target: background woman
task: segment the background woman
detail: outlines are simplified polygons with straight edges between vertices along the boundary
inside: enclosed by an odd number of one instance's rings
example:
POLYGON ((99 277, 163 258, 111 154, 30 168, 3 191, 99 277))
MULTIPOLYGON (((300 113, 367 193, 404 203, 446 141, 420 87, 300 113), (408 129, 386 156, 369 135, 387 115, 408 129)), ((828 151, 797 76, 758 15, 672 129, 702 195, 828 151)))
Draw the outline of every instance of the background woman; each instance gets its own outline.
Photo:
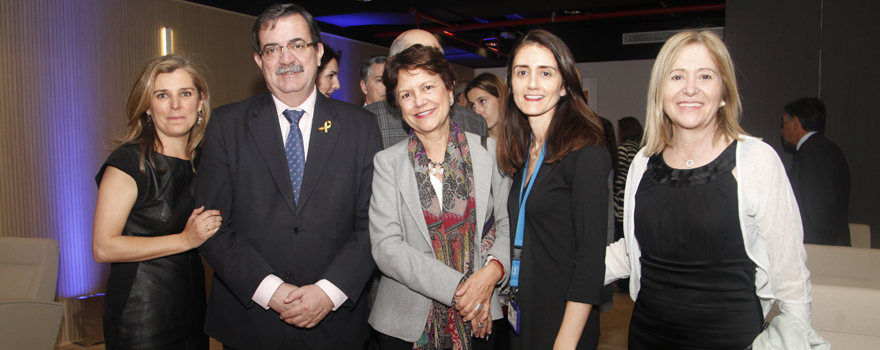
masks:
MULTIPOLYGON (((614 226, 615 234, 614 239, 615 241, 623 238, 623 221, 624 199, 624 192, 627 176, 631 162, 641 147, 641 143, 643 132, 643 128, 640 122, 632 116, 628 116, 618 120, 618 131, 619 145, 616 152, 617 161, 615 177, 613 185, 614 215, 615 222, 614 226)), ((615 282, 622 293, 628 293, 629 278, 626 278, 615 282)))
POLYGON ((493 343, 475 339, 491 334, 492 318, 502 317, 496 289, 509 271, 509 240, 507 214, 505 203, 510 181, 501 175, 495 164, 495 141, 461 131, 456 123, 450 121, 449 113, 453 100, 454 73, 439 49, 417 44, 388 59, 383 76, 388 102, 401 110, 404 120, 412 129, 408 138, 376 155, 370 214, 370 232, 373 256, 383 275, 369 321, 381 335, 379 341, 382 349, 491 349, 493 343), (488 219, 494 215, 494 232, 488 219))
POLYGON ((508 87, 502 80, 492 73, 482 73, 472 80, 465 89, 465 93, 468 103, 468 107, 485 118, 487 123, 489 136, 498 140, 500 132, 499 124, 500 116, 504 109, 504 104, 507 100, 508 87))
POLYGON ((514 295, 520 311, 521 332, 512 337, 512 349, 596 349, 598 341, 599 325, 598 311, 592 306, 600 304, 604 253, 607 239, 610 159, 602 143, 603 135, 599 120, 587 105, 570 51, 558 37, 544 30, 534 30, 520 38, 511 52, 508 68, 508 81, 511 87, 506 112, 502 116, 499 155, 499 165, 503 172, 514 174, 508 205, 511 221, 511 236, 523 234, 521 265, 517 290, 514 295))
POLYGON ((339 56, 332 48, 325 44, 324 45, 324 53, 321 59, 318 74, 316 79, 316 83, 318 92, 323 94, 327 97, 331 97, 334 92, 340 88, 340 84, 338 79, 339 65, 339 56))
POLYGON ((670 38, 661 50, 655 62, 649 88, 644 147, 633 160, 625 189, 624 223, 625 238, 612 245, 607 254, 606 283, 631 274, 630 295, 636 300, 629 331, 629 349, 691 348, 746 349, 761 331, 764 318, 774 300, 780 300, 781 309, 810 323, 809 273, 804 266, 806 256, 802 242, 803 233, 797 205, 783 167, 776 153, 769 145, 745 134, 739 124, 741 105, 731 58, 722 41, 711 32, 685 31, 670 38))
POLYGON ((177 55, 168 55, 151 60, 142 71, 129 96, 127 109, 129 131, 117 140, 122 144, 111 153, 96 177, 99 187, 93 234, 93 252, 95 260, 100 263, 112 262, 104 303, 104 334, 107 349, 146 349, 169 348, 208 349, 208 338, 202 331, 205 313, 204 270, 196 248, 217 231, 223 221, 218 210, 193 209, 194 174, 195 164, 209 117, 210 103, 207 86, 200 72, 189 60, 177 55))

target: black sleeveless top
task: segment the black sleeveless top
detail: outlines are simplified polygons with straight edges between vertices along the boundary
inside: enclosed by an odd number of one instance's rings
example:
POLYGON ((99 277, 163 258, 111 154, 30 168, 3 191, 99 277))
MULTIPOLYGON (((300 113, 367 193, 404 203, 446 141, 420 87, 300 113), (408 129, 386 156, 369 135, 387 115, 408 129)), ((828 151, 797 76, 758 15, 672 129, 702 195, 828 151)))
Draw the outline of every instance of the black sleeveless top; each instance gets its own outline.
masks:
MULTIPOLYGON (((203 332, 206 303, 204 268, 196 249, 186 252, 141 262, 112 263, 104 301, 103 319, 106 349, 208 349, 208 338, 203 332)), ((138 145, 125 144, 113 151, 96 176, 99 187, 107 166, 112 166, 131 176, 136 182, 138 195, 121 234, 127 236, 153 237, 174 234, 182 232, 193 209, 194 202, 195 176, 189 161, 155 153, 155 168, 145 161, 146 175, 139 170, 140 149, 138 145)))
POLYGON ((715 160, 704 166, 692 169, 677 169, 669 167, 660 154, 651 157, 636 194, 635 233, 642 255, 640 259, 642 267, 641 288, 632 316, 629 349, 656 349, 665 348, 688 349, 746 349, 761 330, 763 316, 755 286, 755 265, 746 252, 739 219, 737 188, 737 182, 732 173, 736 165, 736 142, 732 142, 715 160))

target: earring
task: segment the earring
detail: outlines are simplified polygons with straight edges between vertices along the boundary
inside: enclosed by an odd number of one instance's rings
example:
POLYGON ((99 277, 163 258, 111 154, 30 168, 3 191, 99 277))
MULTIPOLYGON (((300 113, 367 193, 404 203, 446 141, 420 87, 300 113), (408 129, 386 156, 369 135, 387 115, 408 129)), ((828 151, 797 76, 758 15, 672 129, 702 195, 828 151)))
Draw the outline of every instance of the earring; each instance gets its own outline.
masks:
POLYGON ((201 111, 198 111, 197 116, 198 117, 196 125, 201 125, 202 120, 202 118, 203 120, 201 111))
POLYGON ((726 106, 726 102, 724 101, 722 101, 720 105, 722 108, 726 106))
POLYGON ((450 107, 452 107, 455 103, 454 99, 450 101, 450 107))
POLYGON ((152 120, 151 115, 148 114, 148 116, 147 120, 148 124, 152 125, 152 120))

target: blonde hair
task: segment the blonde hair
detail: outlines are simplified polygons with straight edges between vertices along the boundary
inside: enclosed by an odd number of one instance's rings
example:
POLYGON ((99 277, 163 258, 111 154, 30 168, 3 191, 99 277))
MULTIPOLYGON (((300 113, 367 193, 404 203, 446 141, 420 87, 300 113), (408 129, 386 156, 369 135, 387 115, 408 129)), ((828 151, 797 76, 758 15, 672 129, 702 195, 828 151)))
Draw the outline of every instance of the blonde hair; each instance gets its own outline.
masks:
MULTIPOLYGON (((155 169, 154 156, 157 148, 163 146, 152 122, 146 112, 150 107, 154 85, 157 76, 162 73, 172 73, 178 69, 182 69, 189 74, 202 102, 201 109, 202 120, 194 125, 190 131, 186 149, 186 153, 195 172, 194 160, 204 140, 206 126, 210 118, 211 107, 207 84, 200 70, 193 61, 176 54, 164 55, 148 62, 142 70, 129 95, 126 107, 126 111, 128 130, 125 135, 114 137, 114 141, 120 144, 131 143, 140 145, 141 154, 139 164, 140 172, 145 173, 145 161, 149 162, 155 169)), ((157 171, 164 171, 164 169, 157 169, 157 171)))
POLYGON ((727 104, 717 112, 715 133, 713 144, 724 136, 738 140, 740 135, 748 135, 739 124, 742 112, 742 107, 736 81, 733 63, 729 53, 722 40, 714 32, 688 30, 675 35, 668 40, 659 52, 652 70, 647 99, 645 134, 642 142, 647 156, 656 154, 673 145, 673 130, 671 121, 664 111, 663 96, 666 81, 672 69, 673 63, 689 45, 704 45, 710 53, 714 62, 719 69, 718 73, 722 79, 723 89, 721 99, 727 104))

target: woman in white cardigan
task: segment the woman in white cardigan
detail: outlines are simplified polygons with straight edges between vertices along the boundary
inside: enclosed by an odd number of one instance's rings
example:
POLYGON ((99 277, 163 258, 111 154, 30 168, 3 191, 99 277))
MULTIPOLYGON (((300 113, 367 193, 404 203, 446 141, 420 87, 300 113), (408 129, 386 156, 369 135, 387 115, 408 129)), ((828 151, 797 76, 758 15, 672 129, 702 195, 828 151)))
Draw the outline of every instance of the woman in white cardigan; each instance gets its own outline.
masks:
POLYGON ((629 336, 629 349, 686 348, 713 348, 746 349, 761 331, 763 320, 773 302, 778 301, 782 310, 810 323, 810 275, 804 264, 803 232, 797 204, 783 167, 775 151, 762 141, 746 135, 739 124, 741 109, 732 62, 724 43, 711 32, 684 31, 668 40, 656 59, 649 88, 644 147, 632 162, 626 184, 624 210, 624 238, 609 247, 606 254, 606 284, 630 276, 630 294, 635 302, 629 336))

